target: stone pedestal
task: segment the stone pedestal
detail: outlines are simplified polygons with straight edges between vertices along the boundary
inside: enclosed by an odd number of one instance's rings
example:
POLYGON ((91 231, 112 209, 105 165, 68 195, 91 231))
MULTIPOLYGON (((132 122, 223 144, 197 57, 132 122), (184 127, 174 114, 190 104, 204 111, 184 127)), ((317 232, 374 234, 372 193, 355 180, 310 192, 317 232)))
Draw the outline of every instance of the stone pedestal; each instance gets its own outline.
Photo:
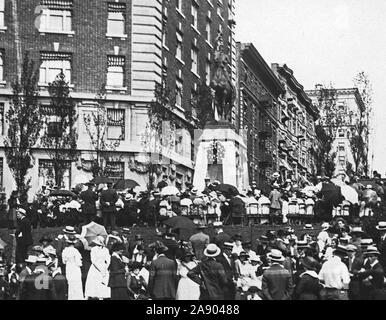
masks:
POLYGON ((199 191, 203 191, 205 187, 205 178, 209 177, 211 181, 218 180, 222 183, 230 184, 235 186, 239 189, 245 189, 249 184, 248 174, 247 151, 246 141, 232 129, 231 124, 227 122, 217 122, 219 123, 208 124, 202 132, 195 137, 196 150, 195 169, 193 184, 199 191), (213 161, 210 156, 214 142, 217 142, 218 146, 217 150, 219 155, 217 163, 213 161))

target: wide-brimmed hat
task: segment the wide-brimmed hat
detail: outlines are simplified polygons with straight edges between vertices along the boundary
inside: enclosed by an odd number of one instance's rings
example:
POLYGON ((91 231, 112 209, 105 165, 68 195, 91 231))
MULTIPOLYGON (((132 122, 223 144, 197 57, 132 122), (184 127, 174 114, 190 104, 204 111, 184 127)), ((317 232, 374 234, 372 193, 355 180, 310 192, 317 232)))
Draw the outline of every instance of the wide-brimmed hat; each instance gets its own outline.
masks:
POLYGON ((126 233, 127 234, 131 233, 130 229, 125 227, 123 228, 122 229, 122 233, 126 233))
POLYGON ((39 243, 43 243, 44 241, 48 242, 52 242, 53 241, 50 237, 46 236, 43 236, 39 241, 39 243))
POLYGON ((333 252, 334 255, 345 256, 347 255, 347 252, 345 246, 339 245, 338 245, 333 252))
POLYGON ((216 221, 214 222, 213 223, 213 227, 217 228, 218 227, 222 227, 223 225, 224 224, 220 221, 216 221))
POLYGON ((317 268, 317 264, 318 264, 317 260, 312 257, 307 256, 303 258, 302 258, 300 262, 306 269, 313 270, 315 271, 317 268))
POLYGON ((234 244, 229 242, 224 242, 222 247, 224 248, 222 249, 226 249, 233 250, 234 246, 234 244))
POLYGON ((351 244, 348 244, 345 248, 347 252, 356 252, 358 249, 355 245, 351 244))
POLYGON ((376 256, 380 255, 380 253, 377 247, 375 246, 370 246, 364 251, 364 255, 366 256, 373 255, 378 255, 376 256))
POLYGON ((202 223, 198 223, 197 222, 196 227, 198 230, 206 229, 208 227, 204 224, 202 223))
POLYGON ((257 286, 251 286, 250 288, 249 286, 248 292, 251 293, 258 293, 260 291, 257 286))
POLYGON ((299 249, 302 248, 306 248, 310 247, 310 246, 307 240, 298 240, 297 242, 296 240, 296 244, 299 249))
POLYGON ((36 262, 36 264, 43 264, 45 265, 47 261, 47 258, 43 257, 37 257, 36 262))
POLYGON ((57 256, 56 249, 51 246, 50 246, 45 249, 43 249, 44 254, 48 255, 52 255, 57 256))
POLYGON ((366 185, 366 189, 373 189, 373 186, 371 184, 367 184, 369 185, 366 185))
POLYGON ((305 224, 303 228, 305 230, 314 230, 314 228, 312 224, 305 224))
POLYGON ((267 254, 267 257, 273 261, 279 262, 283 262, 285 259, 285 257, 283 255, 282 251, 281 251, 277 249, 272 249, 270 253, 267 254))
POLYGON ((361 239, 360 244, 361 247, 365 247, 373 245, 373 240, 371 239, 361 239))
POLYGON ((257 239, 261 242, 264 243, 268 243, 269 241, 268 237, 264 235, 262 235, 257 239))
POLYGON ((26 263, 30 263, 35 264, 37 261, 37 256, 31 255, 29 255, 27 259, 25 261, 26 263))
POLYGON ((72 234, 72 235, 76 234, 75 228, 71 226, 66 226, 65 229, 61 230, 65 233, 68 234, 72 234))
POLYGON ((352 227, 351 234, 363 234, 364 232, 362 229, 362 227, 354 227, 353 229, 352 227))
POLYGON ((218 256, 221 252, 221 249, 215 244, 212 243, 208 245, 204 251, 204 255, 208 257, 214 257, 218 256))
POLYGON ((244 251, 243 251, 239 253, 239 258, 244 257, 249 258, 250 257, 249 254, 244 251))
POLYGON ((386 231, 386 221, 380 221, 376 227, 376 229, 382 231, 386 231))
POLYGON ((261 262, 261 261, 260 257, 256 255, 252 255, 251 257, 250 255, 250 262, 261 262))

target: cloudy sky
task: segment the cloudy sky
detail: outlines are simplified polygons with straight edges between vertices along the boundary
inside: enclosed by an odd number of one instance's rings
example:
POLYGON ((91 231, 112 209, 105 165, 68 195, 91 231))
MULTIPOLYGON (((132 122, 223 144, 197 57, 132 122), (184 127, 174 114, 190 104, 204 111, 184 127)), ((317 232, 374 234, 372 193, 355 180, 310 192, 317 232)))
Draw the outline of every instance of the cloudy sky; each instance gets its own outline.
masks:
POLYGON ((237 40, 243 42, 252 42, 268 63, 286 63, 294 71, 295 76, 306 89, 313 89, 316 82, 328 85, 331 81, 336 88, 341 87, 353 87, 353 77, 361 70, 367 72, 372 83, 374 92, 373 103, 374 115, 372 140, 374 147, 374 155, 373 168, 386 175, 386 127, 386 109, 383 105, 386 101, 386 20, 384 16, 386 9, 386 0, 381 0, 237 0, 237 40))

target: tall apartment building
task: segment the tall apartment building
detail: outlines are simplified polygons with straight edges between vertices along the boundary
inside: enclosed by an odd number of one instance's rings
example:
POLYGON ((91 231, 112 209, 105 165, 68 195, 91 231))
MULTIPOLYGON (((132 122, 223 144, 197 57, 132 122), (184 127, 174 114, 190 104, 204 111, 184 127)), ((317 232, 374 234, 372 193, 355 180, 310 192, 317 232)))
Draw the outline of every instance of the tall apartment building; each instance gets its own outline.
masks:
MULTIPOLYGON (((334 97, 333 105, 331 107, 332 113, 340 119, 337 126, 332 129, 332 132, 334 139, 331 152, 335 154, 335 174, 342 174, 346 173, 348 161, 352 165, 354 170, 356 170, 352 147, 350 141, 351 137, 358 134, 357 130, 358 124, 362 121, 366 121, 361 115, 365 108, 362 98, 357 88, 342 88, 338 89, 326 89, 334 92, 329 95, 334 97)), ((314 90, 307 90, 306 93, 312 99, 313 103, 316 107, 320 106, 319 100, 321 96, 321 85, 316 85, 314 90)), ((321 116, 319 122, 324 127, 330 126, 329 125, 326 120, 326 110, 322 109, 320 111, 321 116)), ((367 127, 365 126, 362 133, 363 140, 365 145, 368 145, 369 141, 369 132, 367 127)), ((363 169, 364 164, 360 161, 359 166, 363 169)))
MULTIPOLYGON (((95 97, 100 87, 105 83, 107 92, 106 105, 109 119, 107 134, 109 139, 121 139, 119 147, 112 153, 107 165, 109 176, 114 179, 132 179, 145 186, 148 178, 141 154, 144 150, 142 141, 148 118, 147 108, 154 99, 155 84, 164 80, 170 90, 170 103, 175 105, 174 111, 185 125, 178 131, 173 148, 164 155, 170 162, 160 163, 157 178, 163 173, 172 176, 173 183, 182 187, 191 180, 194 167, 193 138, 188 129, 191 125, 185 118, 185 111, 190 110, 192 93, 203 82, 210 83, 214 43, 219 31, 223 34, 224 43, 235 62, 234 19, 234 0, 228 0, 94 0, 90 1, 78 0, 0 0, 0 109, 2 113, 2 137, 7 133, 7 126, 4 122, 4 113, 8 109, 12 92, 11 83, 19 74, 24 53, 28 51, 40 70, 39 88, 42 106, 50 103, 47 87, 62 70, 71 86, 71 97, 75 99, 78 113, 78 148, 81 154, 77 162, 69 163, 65 178, 65 187, 69 188, 79 182, 87 181, 91 176, 89 169, 95 154, 83 120, 85 114, 91 114, 95 109, 96 101, 95 97)), ((30 172, 33 193, 51 179, 52 164, 45 150, 37 149, 35 153, 36 161, 30 172)), ((2 138, 0 140, 0 165, 1 185, 5 187, 8 194, 16 187, 5 160, 2 138)), ((232 73, 235 80, 236 69, 232 64, 232 73)))
POLYGON ((248 164, 250 182, 255 181, 259 187, 264 190, 269 190, 270 178, 277 169, 279 159, 278 154, 278 140, 277 133, 281 124, 279 104, 279 98, 284 92, 284 87, 260 54, 253 44, 237 43, 238 96, 240 109, 239 110, 239 128, 247 130, 248 164))
POLYGON ((286 90, 279 98, 280 108, 279 108, 281 123, 278 131, 279 151, 279 168, 283 178, 292 178, 300 182, 308 182, 312 174, 316 174, 315 160, 309 150, 317 141, 315 131, 315 123, 319 117, 319 113, 317 109, 313 104, 311 99, 304 90, 304 88, 296 79, 292 70, 285 64, 281 65, 274 62, 272 69, 286 90))

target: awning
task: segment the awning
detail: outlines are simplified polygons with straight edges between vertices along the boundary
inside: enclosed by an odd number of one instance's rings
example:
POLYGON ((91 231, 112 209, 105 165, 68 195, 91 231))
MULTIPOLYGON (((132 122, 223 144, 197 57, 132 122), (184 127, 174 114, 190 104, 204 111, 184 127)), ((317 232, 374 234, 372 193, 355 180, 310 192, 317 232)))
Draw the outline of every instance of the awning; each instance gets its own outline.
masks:
POLYGON ((289 171, 293 171, 293 168, 289 165, 287 161, 283 159, 279 159, 279 163, 280 167, 282 167, 289 171))

